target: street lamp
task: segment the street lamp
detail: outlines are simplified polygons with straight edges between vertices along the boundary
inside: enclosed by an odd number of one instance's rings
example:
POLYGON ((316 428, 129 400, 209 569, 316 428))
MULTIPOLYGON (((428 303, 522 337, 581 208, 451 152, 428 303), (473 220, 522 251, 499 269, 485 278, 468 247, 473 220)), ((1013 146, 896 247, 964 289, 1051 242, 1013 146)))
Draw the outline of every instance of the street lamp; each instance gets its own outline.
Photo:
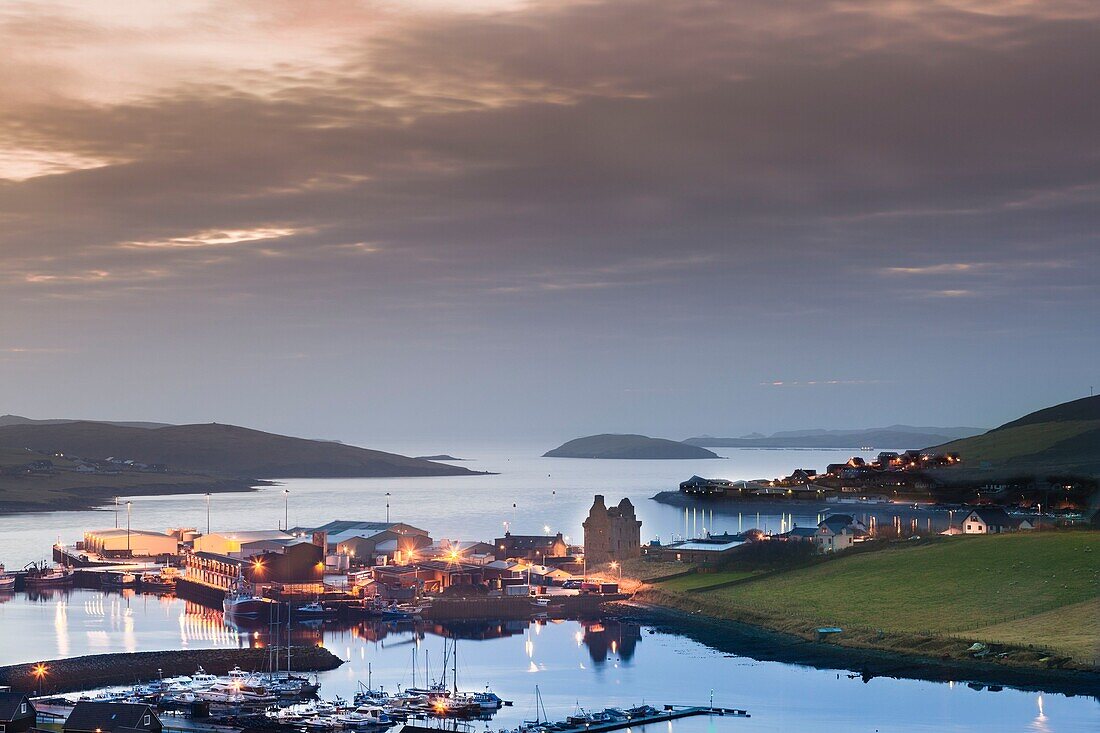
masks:
POLYGON ((207 534, 210 534, 211 529, 210 518, 210 514, 211 494, 206 492, 205 497, 206 504, 207 524, 207 534))
POLYGON ((616 561, 612 561, 610 564, 610 568, 618 570, 617 579, 621 581, 621 565, 616 561))
POLYGON ((289 528, 288 514, 289 510, 289 489, 285 488, 283 489, 284 496, 284 531, 288 530, 289 528))
POLYGON ((130 530, 131 524, 131 501, 126 501, 127 517, 127 552, 132 555, 131 548, 130 530))

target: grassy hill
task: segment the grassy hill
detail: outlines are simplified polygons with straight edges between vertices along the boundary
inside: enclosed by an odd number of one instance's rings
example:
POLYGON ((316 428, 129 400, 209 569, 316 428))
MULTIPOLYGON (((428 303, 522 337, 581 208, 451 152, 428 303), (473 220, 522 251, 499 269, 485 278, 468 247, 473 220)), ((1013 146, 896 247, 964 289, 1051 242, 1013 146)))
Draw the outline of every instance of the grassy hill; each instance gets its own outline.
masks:
POLYGON ((921 543, 896 544, 874 552, 842 554, 827 561, 742 584, 709 590, 681 577, 658 586, 667 595, 681 598, 686 607, 720 617, 738 619, 806 635, 818 626, 840 626, 846 638, 871 640, 869 645, 922 644, 935 653, 958 653, 966 647, 957 640, 1037 646, 1091 667, 1100 662, 1100 531, 1061 531, 939 538, 921 543), (939 639, 939 644, 918 640, 939 639))
POLYGON ((996 428, 982 435, 954 441, 937 446, 934 450, 958 452, 963 457, 962 471, 987 469, 1003 473, 1058 473, 1100 475, 1100 396, 1081 399, 1040 410, 996 428))
POLYGON ((0 447, 62 453, 87 458, 102 459, 113 456, 148 463, 165 463, 170 469, 228 477, 271 478, 307 477, 376 477, 461 475, 474 473, 464 468, 336 443, 288 437, 230 425, 214 424, 184 425, 155 428, 134 427, 94 422, 72 422, 53 424, 21 424, 0 426, 0 447))
POLYGON ((544 454, 545 457, 616 459, 701 459, 718 458, 717 454, 703 448, 676 441, 633 434, 601 434, 574 439, 544 454))

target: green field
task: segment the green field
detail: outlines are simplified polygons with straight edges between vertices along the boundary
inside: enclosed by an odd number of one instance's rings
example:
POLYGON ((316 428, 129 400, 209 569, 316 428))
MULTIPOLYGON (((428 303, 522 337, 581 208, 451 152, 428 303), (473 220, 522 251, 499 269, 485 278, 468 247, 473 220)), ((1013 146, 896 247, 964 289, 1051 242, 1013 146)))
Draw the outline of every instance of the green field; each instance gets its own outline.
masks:
POLYGON ((1094 613, 1100 593, 1100 532, 1081 530, 944 538, 914 544, 900 543, 878 551, 857 553, 735 586, 694 593, 685 592, 735 578, 743 573, 690 575, 653 586, 661 593, 682 598, 681 607, 696 607, 711 615, 744 620, 799 634, 820 626, 840 626, 848 632, 863 631, 871 640, 879 633, 947 638, 954 637, 1047 648, 1088 664, 1096 664, 1100 642, 1100 616, 1094 613))
POLYGON ((675 592, 681 592, 700 589, 750 577, 755 573, 748 571, 726 571, 713 573, 697 573, 678 577, 660 583, 661 587, 667 590, 675 592))

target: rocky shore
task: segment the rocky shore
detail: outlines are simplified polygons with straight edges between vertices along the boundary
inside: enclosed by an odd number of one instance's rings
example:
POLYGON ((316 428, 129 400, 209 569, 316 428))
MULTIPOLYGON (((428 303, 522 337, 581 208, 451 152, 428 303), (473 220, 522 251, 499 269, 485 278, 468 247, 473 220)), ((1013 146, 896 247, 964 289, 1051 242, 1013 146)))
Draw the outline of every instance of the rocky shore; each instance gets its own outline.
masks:
MULTIPOLYGON (((49 694, 131 684, 154 680, 161 676, 192 675, 200 666, 210 674, 225 674, 234 667, 249 670, 263 670, 268 664, 269 649, 207 649, 193 650, 103 654, 0 667, 0 686, 10 686, 13 690, 30 693, 49 694)), ((338 668, 344 661, 323 647, 293 647, 292 654, 295 670, 301 672, 325 671, 338 668)))

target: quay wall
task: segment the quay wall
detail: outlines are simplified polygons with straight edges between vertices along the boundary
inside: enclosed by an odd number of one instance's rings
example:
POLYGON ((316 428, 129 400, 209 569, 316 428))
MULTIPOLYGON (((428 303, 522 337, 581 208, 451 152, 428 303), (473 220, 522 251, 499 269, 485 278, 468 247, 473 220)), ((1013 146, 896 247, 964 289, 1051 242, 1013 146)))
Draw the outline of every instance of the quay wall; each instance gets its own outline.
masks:
POLYGON ((501 597, 458 599, 437 598, 422 613, 423 618, 430 620, 500 619, 523 619, 542 613, 554 616, 568 616, 598 612, 602 604, 622 600, 630 597, 624 594, 582 594, 565 596, 553 596, 552 605, 544 608, 533 605, 531 597, 501 597))
MULTIPOLYGON (((41 695, 84 690, 108 686, 127 685, 154 680, 162 674, 166 677, 193 674, 200 665, 211 674, 225 674, 235 666, 251 671, 263 671, 268 664, 269 649, 235 649, 182 650, 94 655, 0 667, 0 686, 8 685, 15 691, 41 695), (44 665, 44 672, 40 676, 35 673, 38 664, 44 665)), ((293 647, 294 670, 302 672, 324 671, 338 668, 344 662, 322 646, 293 647)))

